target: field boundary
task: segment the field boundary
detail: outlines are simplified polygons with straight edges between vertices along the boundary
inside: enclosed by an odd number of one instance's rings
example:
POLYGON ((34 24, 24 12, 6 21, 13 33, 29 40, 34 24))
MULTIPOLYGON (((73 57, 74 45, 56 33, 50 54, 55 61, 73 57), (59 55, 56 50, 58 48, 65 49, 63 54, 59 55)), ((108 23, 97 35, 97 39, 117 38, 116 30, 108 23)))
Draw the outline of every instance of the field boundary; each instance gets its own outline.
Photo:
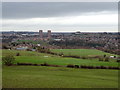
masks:
POLYGON ((16 63, 18 64, 9 65, 12 66, 44 66, 57 67, 63 67, 72 68, 76 68, 81 69, 79 68, 88 69, 109 69, 120 70, 120 67, 104 66, 94 66, 80 65, 74 65, 70 64, 65 66, 61 65, 54 65, 45 63, 41 64, 37 64, 27 63, 16 63))

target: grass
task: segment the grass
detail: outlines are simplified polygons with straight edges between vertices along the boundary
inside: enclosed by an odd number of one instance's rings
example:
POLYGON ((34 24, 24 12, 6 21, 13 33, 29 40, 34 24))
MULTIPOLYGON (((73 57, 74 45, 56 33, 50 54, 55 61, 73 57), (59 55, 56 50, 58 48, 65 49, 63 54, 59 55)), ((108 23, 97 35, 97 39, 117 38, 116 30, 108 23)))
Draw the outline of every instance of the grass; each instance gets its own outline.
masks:
POLYGON ((38 64, 45 63, 45 62, 49 64, 60 65, 76 64, 77 65, 85 65, 100 66, 118 66, 118 63, 114 61, 116 60, 112 60, 109 62, 101 62, 97 60, 99 59, 84 59, 68 58, 62 57, 48 54, 35 52, 29 51, 24 51, 8 50, 3 50, 3 56, 9 55, 10 54, 14 55, 15 57, 16 58, 16 62, 15 63, 19 62, 20 63, 33 63, 38 64), (15 55, 19 52, 21 56, 16 56, 15 55))
POLYGON ((2 83, 3 88, 118 88, 118 70, 100 70, 96 69, 92 70, 86 69, 76 69, 60 67, 53 67, 35 66, 12 66, 6 67, 8 66, 3 66, 3 72, 2 83))
POLYGON ((2 56, 5 56, 11 54, 9 55, 14 55, 15 57, 16 53, 20 53, 20 56, 41 56, 46 55, 44 53, 40 53, 36 52, 32 51, 34 52, 30 51, 26 51, 14 50, 4 50, 6 49, 2 50, 2 56))
MULTIPOLYGON (((72 68, 58 67, 54 67, 36 66, 3 66, 2 71, 2 84, 3 88, 118 88, 118 70, 114 70, 96 69, 78 69, 72 68)), ((96 59, 85 59, 67 58, 58 56, 42 53, 35 52, 29 51, 25 51, 7 50, 2 50, 2 56, 5 56, 11 54, 15 56, 16 60, 15 64, 16 63, 18 62, 25 63, 33 63, 40 64, 45 62, 49 64, 62 65, 75 64, 80 65, 84 65, 103 66, 118 66, 118 63, 112 60, 109 62, 101 62, 96 59), (20 52, 20 56, 16 56, 16 53, 20 52)))
MULTIPOLYGON (((95 49, 53 49, 50 51, 57 53, 63 53, 65 55, 70 55, 83 56, 87 56, 85 57, 90 56, 98 56, 96 55, 101 56, 106 55, 110 56, 115 54, 113 54, 108 53, 95 49)), ((115 55, 115 56, 116 56, 117 55, 115 55)))
POLYGON ((100 66, 118 66, 118 63, 116 62, 101 62, 96 59, 91 60, 87 59, 79 59, 69 58, 55 57, 44 57, 38 56, 40 57, 36 56, 38 57, 32 56, 28 57, 24 56, 19 56, 21 57, 16 57, 16 62, 25 63, 33 63, 40 64, 45 62, 49 64, 60 65, 77 64, 75 65, 85 65, 100 66))

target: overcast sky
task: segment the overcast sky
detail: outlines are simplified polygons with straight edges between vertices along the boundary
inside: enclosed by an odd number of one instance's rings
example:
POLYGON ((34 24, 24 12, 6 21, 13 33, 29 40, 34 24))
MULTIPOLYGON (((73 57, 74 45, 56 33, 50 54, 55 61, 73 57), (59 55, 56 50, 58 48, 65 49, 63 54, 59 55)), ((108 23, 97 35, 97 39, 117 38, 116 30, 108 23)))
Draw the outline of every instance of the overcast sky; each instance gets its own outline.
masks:
POLYGON ((15 31, 37 31, 42 29, 42 30, 46 31, 49 29, 50 29, 54 32, 73 32, 77 31, 86 32, 117 32, 118 30, 117 26, 118 24, 118 3, 116 2, 62 2, 64 3, 60 2, 26 2, 3 2, 2 7, 3 25, 3 31, 10 31, 8 30, 15 31))

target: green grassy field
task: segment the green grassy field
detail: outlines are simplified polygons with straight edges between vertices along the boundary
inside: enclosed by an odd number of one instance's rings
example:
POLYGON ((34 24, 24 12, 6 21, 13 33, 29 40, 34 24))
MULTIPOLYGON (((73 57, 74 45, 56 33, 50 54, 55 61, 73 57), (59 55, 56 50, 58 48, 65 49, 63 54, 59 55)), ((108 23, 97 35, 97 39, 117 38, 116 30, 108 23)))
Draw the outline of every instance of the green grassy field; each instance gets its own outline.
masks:
MULTIPOLYGON (((36 66, 3 66, 2 76, 2 82, 3 88, 117 88, 118 86, 118 70, 92 69, 80 69, 61 67, 54 67, 36 66)), ((45 62, 49 64, 62 65, 75 64, 80 65, 84 65, 103 66, 118 66, 118 63, 113 60, 112 60, 109 62, 101 62, 97 60, 99 59, 85 59, 67 58, 58 56, 42 53, 34 52, 30 51, 26 51, 8 50, 2 50, 2 56, 5 56, 10 54, 14 55, 16 59, 15 63, 19 62, 24 63, 33 63, 40 64, 45 62), (20 56, 16 56, 16 53, 20 52, 20 56)))
POLYGON ((99 50, 93 49, 53 49, 50 51, 57 53, 63 53, 65 55, 71 55, 84 56, 98 56, 96 55, 101 56, 106 55, 110 56, 111 55, 115 55, 113 54, 107 53, 99 50))
MULTIPOLYGON (((2 50, 2 56, 5 56, 11 54, 9 55, 14 55, 15 57, 16 53, 20 53, 21 56, 42 56, 46 54, 42 53, 34 52, 30 51, 26 51, 14 50, 4 50, 6 49, 2 50)), ((1 54, 0 53, 0 55, 1 55, 1 54)))
POLYGON ((3 66, 3 73, 2 82, 3 88, 118 88, 118 70, 104 70, 96 69, 92 70, 86 69, 77 69, 71 68, 57 67, 53 67, 35 66, 3 66))
POLYGON ((3 50, 3 56, 9 55, 10 54, 14 55, 16 60, 15 64, 16 63, 18 62, 21 63, 33 63, 38 64, 45 63, 45 62, 49 64, 60 65, 66 65, 70 64, 85 65, 100 66, 118 66, 118 63, 114 61, 116 60, 112 60, 109 62, 101 62, 97 59, 84 59, 68 58, 63 57, 47 54, 43 53, 39 53, 30 51, 24 51, 8 50, 3 50), (17 55, 15 54, 19 52, 20 54, 20 56, 15 56, 15 55, 17 55))

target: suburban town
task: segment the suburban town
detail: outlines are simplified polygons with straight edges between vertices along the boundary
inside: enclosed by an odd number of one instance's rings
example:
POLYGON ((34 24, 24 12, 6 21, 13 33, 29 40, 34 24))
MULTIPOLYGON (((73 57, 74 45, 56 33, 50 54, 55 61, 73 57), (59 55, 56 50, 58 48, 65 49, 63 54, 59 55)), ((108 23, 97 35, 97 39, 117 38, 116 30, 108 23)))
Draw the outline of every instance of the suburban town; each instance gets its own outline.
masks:
POLYGON ((119 44, 119 40, 120 38, 118 37, 120 34, 120 33, 108 33, 104 32, 100 33, 93 32, 93 33, 81 32, 79 31, 70 33, 70 32, 67 33, 63 32, 56 33, 58 32, 52 32, 52 30, 48 30, 48 32, 43 32, 43 30, 39 30, 38 32, 6 32, 2 32, 2 36, 0 36, 0 40, 1 38, 3 42, 2 43, 3 47, 1 48, 16 49, 29 49, 34 50, 35 45, 36 46, 39 46, 46 47, 50 49, 72 49, 89 48, 98 49, 107 52, 117 54, 119 55, 120 53, 119 54, 120 47, 118 47, 120 43, 119 44))

